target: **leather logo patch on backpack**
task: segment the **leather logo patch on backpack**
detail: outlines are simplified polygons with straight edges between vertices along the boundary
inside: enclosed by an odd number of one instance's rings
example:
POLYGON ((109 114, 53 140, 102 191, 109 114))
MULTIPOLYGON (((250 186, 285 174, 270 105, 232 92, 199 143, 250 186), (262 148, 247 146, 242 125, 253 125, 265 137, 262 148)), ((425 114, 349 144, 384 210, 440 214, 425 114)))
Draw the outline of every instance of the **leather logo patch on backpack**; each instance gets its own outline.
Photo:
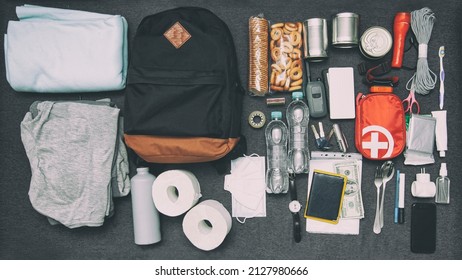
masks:
POLYGON ((191 36, 183 26, 178 22, 177 22, 165 32, 164 35, 174 47, 178 49, 186 42, 191 38, 191 36))

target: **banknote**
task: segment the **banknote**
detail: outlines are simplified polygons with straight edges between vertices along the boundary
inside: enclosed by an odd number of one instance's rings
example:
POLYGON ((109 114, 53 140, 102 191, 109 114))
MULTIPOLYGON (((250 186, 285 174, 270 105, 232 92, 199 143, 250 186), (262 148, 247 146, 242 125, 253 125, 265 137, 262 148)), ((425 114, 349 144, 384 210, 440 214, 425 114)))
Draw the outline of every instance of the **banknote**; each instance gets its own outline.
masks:
POLYGON ((345 162, 334 164, 334 168, 337 174, 339 174, 347 176, 347 183, 345 191, 342 205, 341 218, 348 219, 357 219, 364 218, 364 210, 361 191, 360 178, 359 167, 357 163, 353 161, 349 162, 345 162))

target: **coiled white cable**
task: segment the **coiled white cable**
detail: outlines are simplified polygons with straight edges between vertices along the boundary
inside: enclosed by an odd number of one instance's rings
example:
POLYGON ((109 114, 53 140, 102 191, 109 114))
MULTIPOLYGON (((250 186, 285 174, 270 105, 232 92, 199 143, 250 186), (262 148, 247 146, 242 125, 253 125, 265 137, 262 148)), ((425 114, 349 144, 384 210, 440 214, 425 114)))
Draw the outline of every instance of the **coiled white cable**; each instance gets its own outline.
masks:
POLYGON ((414 87, 415 92, 424 95, 428 94, 435 86, 437 81, 437 75, 429 68, 427 59, 428 43, 430 39, 435 19, 434 14, 431 9, 426 7, 412 12, 411 13, 411 27, 419 44, 418 53, 418 58, 416 71, 406 85, 407 90, 411 90, 411 87, 414 87))

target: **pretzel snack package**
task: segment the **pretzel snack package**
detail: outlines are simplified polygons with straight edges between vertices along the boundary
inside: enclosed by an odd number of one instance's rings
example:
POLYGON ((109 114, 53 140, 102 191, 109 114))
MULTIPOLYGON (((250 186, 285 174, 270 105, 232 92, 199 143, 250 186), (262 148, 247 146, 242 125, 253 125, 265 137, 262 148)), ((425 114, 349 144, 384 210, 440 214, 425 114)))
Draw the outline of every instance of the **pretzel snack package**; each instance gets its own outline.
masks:
POLYGON ((271 61, 270 88, 271 92, 289 92, 301 90, 303 82, 303 69, 302 52, 301 50, 303 41, 302 32, 302 22, 289 22, 287 23, 276 23, 271 25, 270 38, 270 51, 271 61))
POLYGON ((372 160, 388 160, 396 157, 403 152, 406 142, 405 115, 401 99, 393 93, 393 88, 386 86, 372 86, 370 89, 371 93, 366 95, 359 93, 356 98, 355 145, 359 152, 365 157, 372 160))

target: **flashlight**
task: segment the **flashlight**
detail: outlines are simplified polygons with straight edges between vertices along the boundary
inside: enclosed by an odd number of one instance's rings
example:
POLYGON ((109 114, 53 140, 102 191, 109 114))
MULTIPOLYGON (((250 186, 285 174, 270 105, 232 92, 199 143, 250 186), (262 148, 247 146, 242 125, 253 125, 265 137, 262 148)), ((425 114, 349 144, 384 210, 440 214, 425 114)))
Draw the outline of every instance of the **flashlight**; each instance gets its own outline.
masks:
POLYGON ((394 34, 394 42, 392 62, 392 68, 401 68, 402 66, 404 52, 405 38, 410 26, 411 14, 407 12, 400 12, 395 15, 393 28, 394 34))

